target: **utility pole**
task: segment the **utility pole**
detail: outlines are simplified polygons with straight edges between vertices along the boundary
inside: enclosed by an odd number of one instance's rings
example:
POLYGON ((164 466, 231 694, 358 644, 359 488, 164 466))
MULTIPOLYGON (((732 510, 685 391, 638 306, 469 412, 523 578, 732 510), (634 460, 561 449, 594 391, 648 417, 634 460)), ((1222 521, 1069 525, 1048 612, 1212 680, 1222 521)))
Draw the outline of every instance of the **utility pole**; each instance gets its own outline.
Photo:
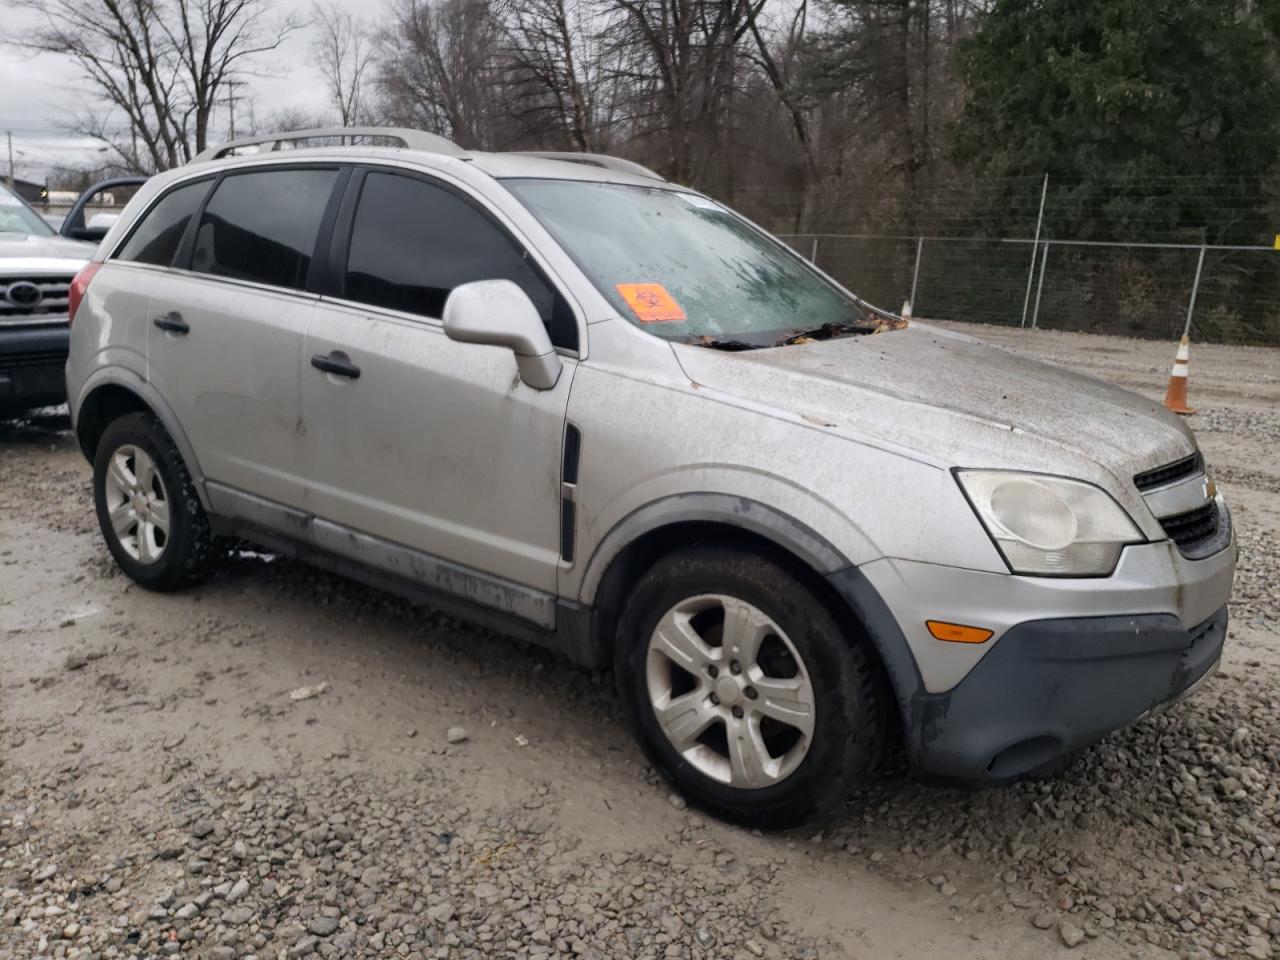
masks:
POLYGON ((235 105, 239 97, 235 92, 237 87, 243 85, 243 81, 235 79, 227 79, 224 84, 229 88, 228 96, 221 101, 229 105, 229 140, 234 140, 236 136, 235 131, 235 105))
POLYGON ((12 130, 7 130, 8 156, 8 185, 10 190, 16 192, 16 179, 13 155, 12 130))

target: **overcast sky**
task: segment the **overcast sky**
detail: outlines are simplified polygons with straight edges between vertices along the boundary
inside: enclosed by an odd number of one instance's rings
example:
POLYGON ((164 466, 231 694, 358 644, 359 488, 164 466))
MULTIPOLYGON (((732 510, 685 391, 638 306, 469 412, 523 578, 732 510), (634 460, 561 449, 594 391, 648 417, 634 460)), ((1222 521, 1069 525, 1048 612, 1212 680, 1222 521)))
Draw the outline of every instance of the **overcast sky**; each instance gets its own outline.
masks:
MULTIPOLYGON (((51 165, 93 166, 99 159, 100 142, 69 136, 66 132, 75 117, 90 108, 100 110, 88 94, 71 59, 45 54, 34 57, 1 41, 32 21, 29 13, 17 13, 0 1, 0 171, 8 175, 6 132, 12 131, 17 177, 42 182, 51 165)), ((305 29, 293 35, 280 49, 268 55, 270 64, 281 76, 265 79, 251 78, 249 87, 259 119, 279 110, 295 108, 318 114, 326 108, 319 73, 309 64, 309 34, 305 29)), ((282 15, 291 10, 308 13, 312 5, 306 0, 272 3, 282 15)), ((343 5, 366 14, 381 5, 374 0, 340 0, 343 5)), ((225 136, 229 117, 224 106, 213 122, 220 138, 225 136)), ((243 105, 237 109, 240 123, 245 116, 243 105)))

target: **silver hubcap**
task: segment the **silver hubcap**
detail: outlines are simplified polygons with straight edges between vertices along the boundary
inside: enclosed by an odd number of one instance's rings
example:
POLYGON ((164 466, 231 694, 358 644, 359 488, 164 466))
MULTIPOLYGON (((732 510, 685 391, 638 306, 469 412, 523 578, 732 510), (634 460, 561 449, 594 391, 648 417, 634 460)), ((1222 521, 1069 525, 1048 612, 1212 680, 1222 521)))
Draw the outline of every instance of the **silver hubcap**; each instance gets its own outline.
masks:
POLYGON ((716 780, 742 789, 757 789, 775 784, 792 774, 807 753, 812 740, 815 711, 813 689, 804 664, 792 642, 766 613, 746 602, 723 594, 692 596, 665 613, 649 640, 645 679, 653 711, 668 741, 695 769, 716 780))
POLYGON ((130 557, 143 563, 154 563, 161 557, 168 542, 170 526, 170 512, 166 489, 153 460, 144 450, 132 445, 125 445, 118 448, 111 456, 105 482, 106 503, 111 524, 120 545, 130 557))

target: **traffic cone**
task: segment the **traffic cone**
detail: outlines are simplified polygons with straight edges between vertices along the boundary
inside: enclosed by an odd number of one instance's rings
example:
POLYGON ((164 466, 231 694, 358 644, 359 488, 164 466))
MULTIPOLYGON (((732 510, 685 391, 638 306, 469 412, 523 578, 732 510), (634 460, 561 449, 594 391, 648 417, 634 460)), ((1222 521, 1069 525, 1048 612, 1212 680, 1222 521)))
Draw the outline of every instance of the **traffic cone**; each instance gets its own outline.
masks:
POLYGON ((1184 334, 1180 341, 1168 383, 1164 406, 1176 414, 1187 415, 1195 413, 1194 409, 1187 407, 1187 398, 1189 354, 1189 337, 1184 334))

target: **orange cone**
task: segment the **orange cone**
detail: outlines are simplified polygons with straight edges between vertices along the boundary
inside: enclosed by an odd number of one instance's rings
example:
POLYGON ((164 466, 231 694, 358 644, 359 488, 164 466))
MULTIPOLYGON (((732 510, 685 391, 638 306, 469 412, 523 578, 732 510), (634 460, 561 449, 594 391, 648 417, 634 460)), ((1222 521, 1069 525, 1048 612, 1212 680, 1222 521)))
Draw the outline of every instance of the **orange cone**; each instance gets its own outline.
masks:
POLYGON ((1189 362, 1189 337, 1184 334, 1180 341, 1168 384, 1164 406, 1176 414, 1187 415, 1195 413, 1194 409, 1187 407, 1188 368, 1189 362))

